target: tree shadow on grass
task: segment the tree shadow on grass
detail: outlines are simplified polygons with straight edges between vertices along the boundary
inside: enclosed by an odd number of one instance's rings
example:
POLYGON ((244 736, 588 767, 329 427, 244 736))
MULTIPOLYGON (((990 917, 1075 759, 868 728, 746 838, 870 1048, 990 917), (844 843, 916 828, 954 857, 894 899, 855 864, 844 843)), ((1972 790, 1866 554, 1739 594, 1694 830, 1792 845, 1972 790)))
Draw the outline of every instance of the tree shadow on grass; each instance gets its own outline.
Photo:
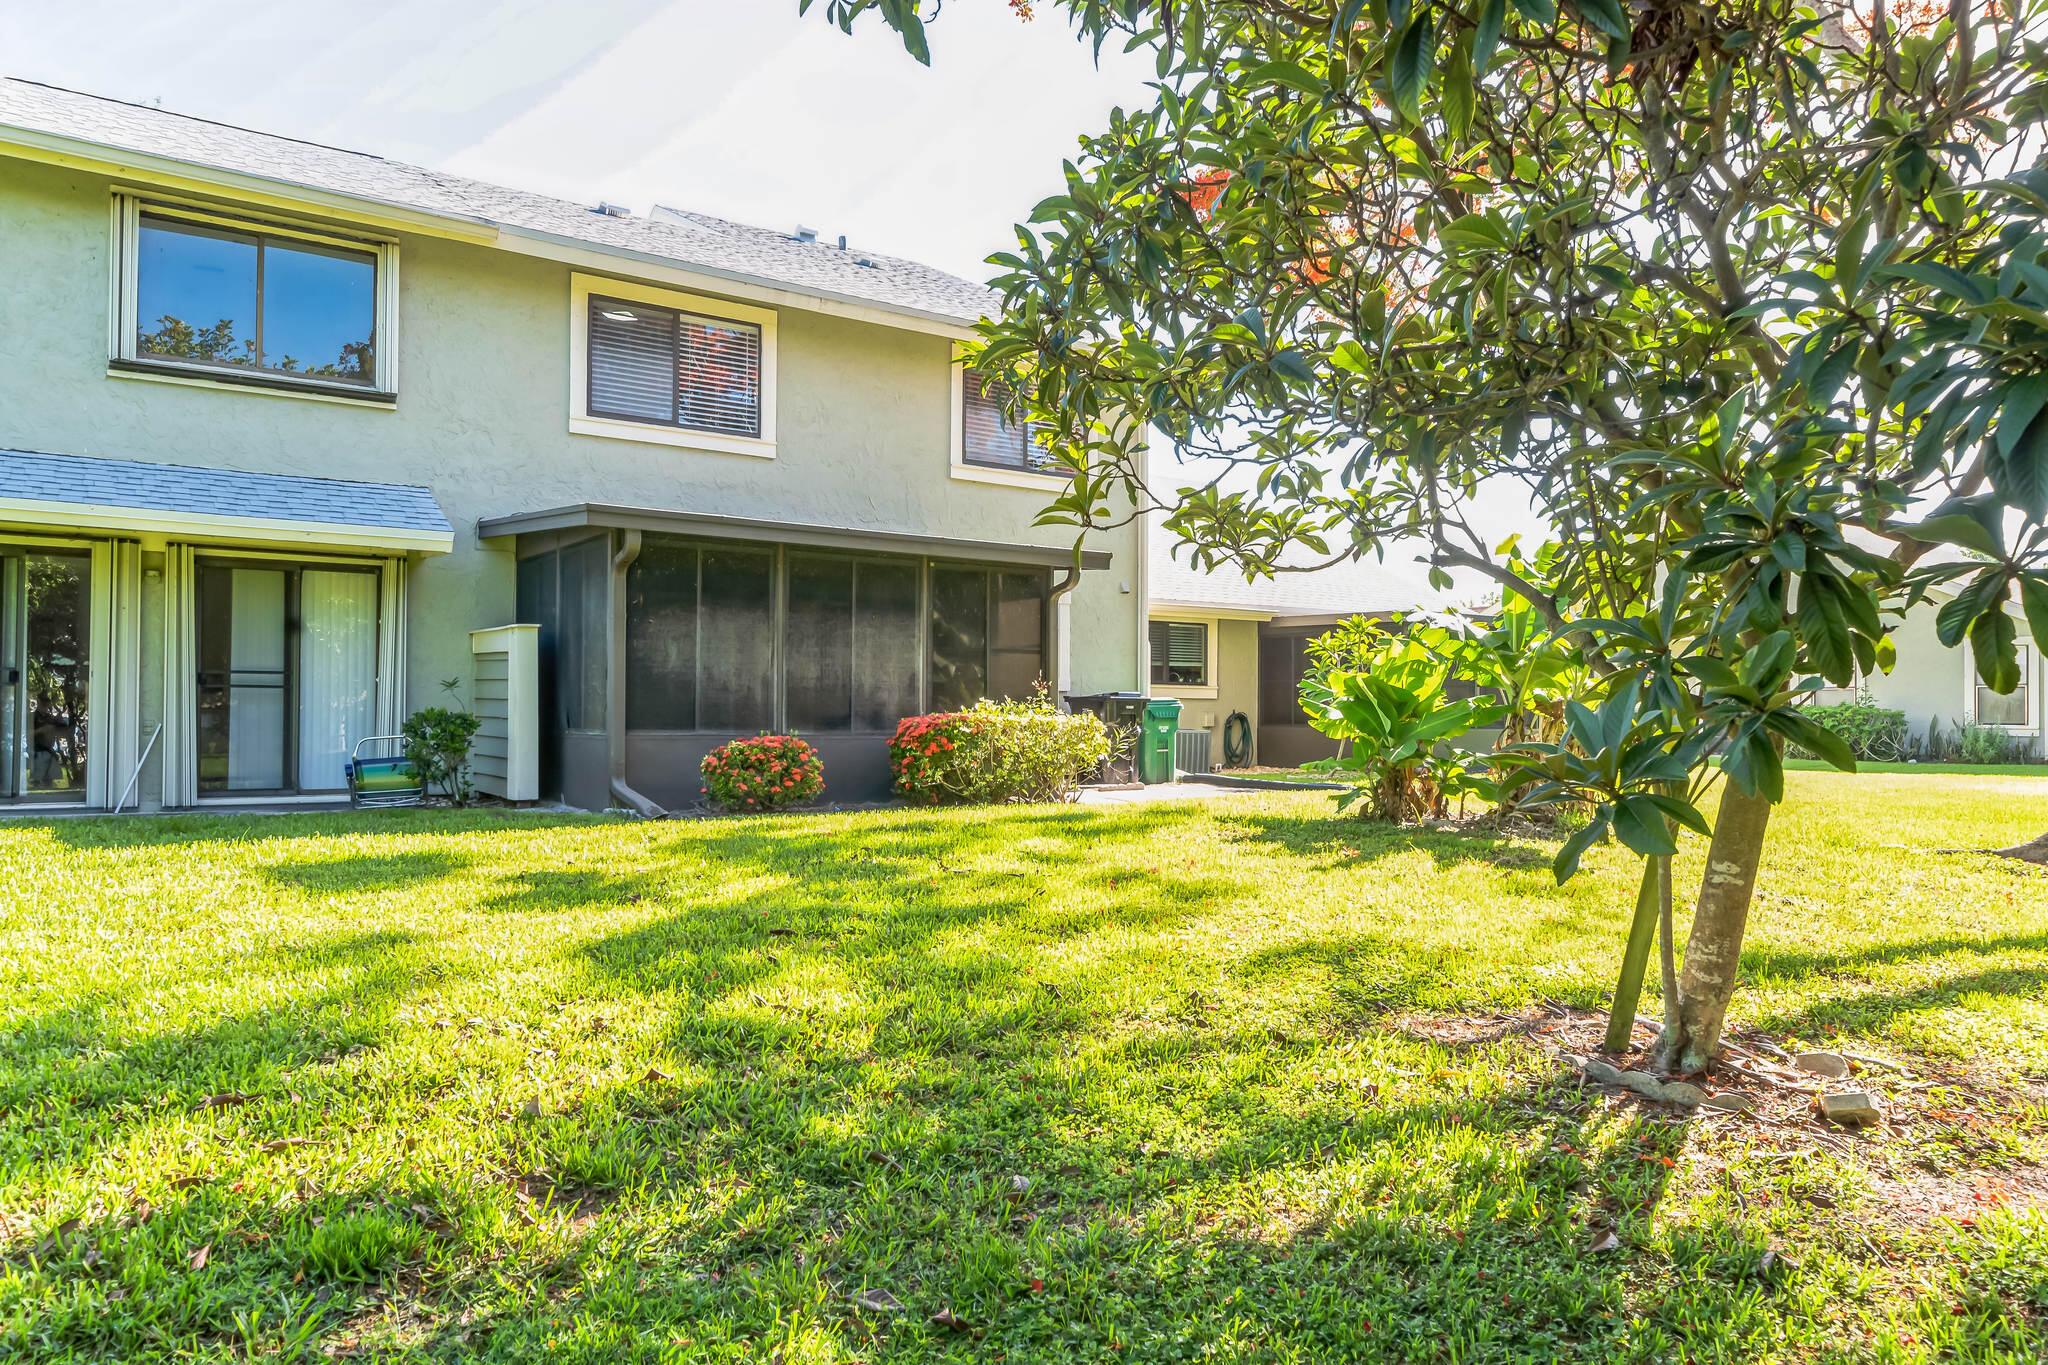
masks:
MULTIPOLYGON (((391 1167, 350 1167, 346 1184, 289 1205, 271 1187, 210 1184, 171 1198, 146 1230, 109 1231, 43 1274, 84 1285, 127 1256, 122 1237, 149 1241, 144 1279, 163 1287, 143 1338, 124 1315, 74 1315, 56 1339, 79 1354, 131 1358, 232 1341, 240 1313, 268 1324, 282 1305, 327 1289, 314 1345, 338 1342, 361 1288, 307 1255, 313 1219, 384 1218, 403 1233, 375 1285, 430 1315, 431 1327, 404 1347, 427 1357, 533 1358, 558 1348, 594 1359, 654 1358, 685 1336, 707 1353, 762 1359, 801 1330, 813 1354, 870 1359, 1160 1359, 1203 1352, 1360 1359, 1413 1342, 1454 1343, 1464 1357, 1604 1359, 1642 1353, 1643 1285, 1672 1267, 1629 1249, 1662 1198, 1682 1132, 1635 1112, 1603 1113, 1559 1073, 1456 1088, 1410 1067, 1387 1095, 1315 1082, 1325 1039, 1280 1037, 1257 1020, 1133 1018, 1096 988, 1157 966, 1144 952, 1222 903, 1264 893, 1265 862, 1190 874, 1161 849, 1089 838, 1168 831, 1183 813, 1055 810, 873 820, 817 841, 799 819, 651 831, 646 876, 523 873, 490 910, 564 911, 642 897, 636 922, 573 948, 570 974, 659 1001, 671 1071, 581 1093, 572 1111, 490 1119, 482 1140, 506 1170, 545 1165, 560 1188, 616 1195, 533 1212, 502 1182, 442 1186, 391 1167), (850 1295, 885 1287, 909 1307, 900 1317, 855 1309, 850 1295), (684 860, 713 873, 685 895, 658 869, 684 860), (216 1260, 206 1282, 182 1258, 210 1238, 216 1260), (551 1220, 551 1241, 512 1235, 522 1217, 551 1220), (977 1336, 927 1322, 942 1307, 977 1326, 977 1336), (1603 1226, 1619 1234, 1615 1253, 1587 1253, 1603 1226), (1048 885, 1073 892, 1080 905, 1049 903, 1048 885)), ((147 1086, 237 1085, 261 1098, 235 1113, 268 1121, 295 1069, 374 1035, 429 962, 423 944, 374 932, 283 948, 252 970, 353 970, 356 980, 294 999, 280 1027, 243 1040, 253 1016, 165 1039, 136 1079, 105 1078, 145 1121, 147 1086), (208 1058, 195 1077, 169 1064, 180 1043, 208 1058)), ((1681 1341, 1757 1315, 1755 1282, 1689 1272, 1681 1341)), ((1275 979, 1341 959, 1329 945, 1261 954, 1250 971, 1275 979)), ((1681 1234, 1722 1250, 1747 1246, 1745 1229, 1709 1216, 1681 1234)), ((80 1161, 104 1136, 52 1140, 38 1161, 80 1161)), ((1388 979, 1376 1007, 1432 978, 1388 979)), ((1274 857, 1318 857, 1319 848, 1274 840, 1274 857)), ((1425 1057, 1424 1045, 1388 1036, 1395 1056, 1425 1057)))
POLYGON ((1508 870, 1548 870, 1554 852, 1497 834, 1396 826, 1332 814, 1327 818, 1282 816, 1261 812, 1217 816, 1218 824, 1240 831, 1245 838, 1267 842, 1294 854, 1322 858, 1321 867, 1367 866, 1381 859, 1416 851, 1426 853, 1439 869, 1477 862, 1508 870))
POLYGON ((469 865, 470 858, 445 848, 426 847, 391 853, 354 853, 326 859, 299 859, 267 865, 261 871, 274 881, 312 895, 347 895, 391 892, 453 876, 469 865))
POLYGON ((442 835, 499 829, 522 830, 625 822, 624 817, 591 812, 521 810, 496 807, 471 807, 459 810, 443 808, 399 808, 308 813, 214 814, 200 812, 8 821, 0 825, 0 833, 32 829, 69 848, 112 851, 226 843, 246 843, 347 836, 425 834, 442 835))
POLYGON ((499 888, 480 902, 478 908, 497 913, 548 913, 607 905, 631 904, 640 900, 658 883, 649 875, 618 876, 583 870, 526 870, 504 879, 499 888))
MULTIPOLYGON (((674 1234, 695 1272, 683 1282, 643 1277, 635 1306, 652 1332, 687 1321, 696 1340, 767 1346, 790 1315, 817 1326, 834 1350, 877 1357, 1067 1358, 1114 1341, 1141 1360, 1164 1324, 1216 1345, 1238 1331, 1327 1358, 1364 1345, 1360 1323, 1594 1360, 1629 1330, 1624 1289, 1642 1265, 1582 1254, 1609 1224, 1624 1238, 1651 1218, 1671 1169, 1642 1150, 1675 1151, 1683 1130, 1646 1117, 1623 1117, 1624 1140, 1578 1192, 1591 1103, 1563 1072, 1502 1093, 1428 1094, 1384 1104, 1365 1092, 1312 1090, 1275 1107, 1227 1079, 1263 1075, 1320 1042, 1289 1042, 1235 1021, 1166 1023, 1119 1041, 1063 993, 1067 948, 1094 933, 1169 929, 1257 877, 1193 877, 1105 864, 1089 848, 1035 850, 1034 875, 1120 891, 1118 904, 1084 924, 1039 910, 1008 864, 943 833, 888 827, 849 841, 831 861, 739 832, 691 849, 760 888, 710 906, 680 905, 584 950, 595 971, 675 1001, 670 1047, 699 1068, 688 1081, 627 1088, 592 1104, 637 1147, 662 1151, 663 1171, 773 1171, 772 1191, 744 1197, 674 1234), (775 981, 798 957, 805 972, 829 971, 874 1012, 872 1030, 840 1042, 777 997, 775 981), (1265 1219, 1245 1198, 1264 1181, 1315 1184, 1336 1181, 1329 1205, 1265 1219), (1510 1300, 1533 1242, 1576 1267, 1566 1279, 1532 1278, 1541 1306, 1510 1300), (879 1284, 911 1305, 905 1317, 881 1324, 845 1300, 879 1284), (994 915, 1023 923, 1022 952, 991 950, 974 932, 994 915), (920 1319, 942 1307, 983 1327, 971 1349, 920 1319), (1189 1130, 1227 1136, 1189 1148, 1176 1135, 1189 1130), (929 1229, 901 1242, 882 1226, 929 1229)), ((448 1339, 514 1356, 557 1328, 520 1317, 479 1341, 473 1324, 448 1339)), ((592 1315, 611 1289, 570 1278, 559 1319, 592 1315)), ((1698 1236, 1748 1246, 1742 1230, 1702 1224, 1698 1236)), ((1300 967, 1276 953, 1253 970, 1283 974, 1300 967)), ((1729 1284, 1731 1306, 1755 1285, 1729 1284)))
POLYGON ((1833 1029, 1868 1037, 1882 1037, 1892 1024, 1903 1017, 1957 1005, 1968 996, 1979 994, 2018 999, 2035 998, 2048 987, 2048 966, 2008 966, 1961 973, 1907 989, 1880 986, 1825 998, 1798 1010, 1765 1013, 1755 1021, 1764 1031, 1813 1038, 1833 1029))
POLYGON ((265 948, 236 963, 241 977, 269 988, 269 1002, 244 1011, 214 1015, 202 1026, 141 1033, 127 1015, 125 998, 103 991, 38 1017, 14 1022, 0 1037, 0 1135, 11 1135, 29 1165, 49 1168, 85 1162, 138 1128, 170 1115, 260 1101, 281 1103, 297 1072, 376 1044, 397 1004, 416 989, 472 970, 432 958, 417 935, 397 930, 372 930, 265 948), (345 973, 341 982, 276 999, 275 985, 303 975, 328 976, 345 973))
MULTIPOLYGON (((708 1347, 766 1353, 794 1323, 829 1353, 876 1359, 1159 1359, 1257 1344, 1265 1356, 1353 1360, 1414 1340, 1459 1343, 1458 1358, 1610 1360, 1639 1332, 1642 1282, 1667 1268, 1662 1257, 1629 1250, 1649 1232, 1685 1129, 1639 1113, 1604 1113, 1562 1072, 1473 1094, 1433 1093, 1385 1101, 1366 1091, 1313 1092, 1288 1110, 1242 1105, 1225 1090, 1200 1097, 1231 1136, 1197 1151, 1157 1134, 1136 1109, 1081 1110, 1043 1093, 1035 1053, 983 1059, 980 1069, 876 1099, 857 1124, 820 1124, 818 1114, 846 1113, 846 1094, 810 1059, 767 1049, 736 1097, 729 1080, 617 1097, 600 1129, 629 1133, 663 1185, 692 1187, 691 1171, 775 1172, 774 1190, 703 1211, 670 1233, 681 1266, 640 1270, 629 1310, 646 1345, 683 1330, 708 1347), (899 1318, 860 1310, 848 1300, 867 1287, 885 1287, 906 1306, 899 1318), (926 1319, 942 1309, 975 1326, 968 1339, 926 1319), (1612 1231, 1615 1251, 1589 1252, 1612 1231)), ((615 1305, 613 1283, 566 1263, 548 1284, 552 1313, 446 1326, 436 1343, 514 1359, 615 1305)), ((1756 1234, 1711 1217, 1678 1235, 1682 1252, 1725 1261, 1725 1274, 1695 1264, 1687 1274, 1690 1307, 1759 1330, 1756 1234)), ((1155 1038, 1101 1055, 1093 1064, 1120 1077, 1165 1082, 1252 1045, 1251 1038, 1155 1038)))
POLYGON ((1742 967, 1747 974, 1766 977, 1797 977, 1853 971, 1866 966, 1903 964, 1922 959, 1965 953, 1983 955, 2048 950, 2048 932, 1977 936, 1947 935, 1838 950, 1746 944, 1742 954, 1742 967))

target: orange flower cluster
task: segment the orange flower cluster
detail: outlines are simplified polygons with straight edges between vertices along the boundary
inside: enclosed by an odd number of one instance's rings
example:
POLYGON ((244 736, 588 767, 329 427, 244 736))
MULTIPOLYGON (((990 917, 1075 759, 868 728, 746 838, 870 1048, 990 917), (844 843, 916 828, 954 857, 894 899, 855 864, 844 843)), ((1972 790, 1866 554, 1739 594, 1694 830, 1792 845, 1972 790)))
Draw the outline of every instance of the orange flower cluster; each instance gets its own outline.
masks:
POLYGON ((824 787, 822 759, 808 742, 795 736, 764 735, 730 741, 709 753, 700 764, 704 794, 723 809, 738 811, 773 811, 815 797, 824 787))
POLYGON ((1186 184, 1175 191, 1197 216, 1207 217, 1227 188, 1231 178, 1230 171, 1218 168, 1198 173, 1186 184))
POLYGON ((965 713, 935 713, 902 719, 888 747, 895 788, 905 799, 931 805, 951 796, 958 796, 966 786, 964 766, 977 760, 972 742, 979 729, 975 720, 965 713))

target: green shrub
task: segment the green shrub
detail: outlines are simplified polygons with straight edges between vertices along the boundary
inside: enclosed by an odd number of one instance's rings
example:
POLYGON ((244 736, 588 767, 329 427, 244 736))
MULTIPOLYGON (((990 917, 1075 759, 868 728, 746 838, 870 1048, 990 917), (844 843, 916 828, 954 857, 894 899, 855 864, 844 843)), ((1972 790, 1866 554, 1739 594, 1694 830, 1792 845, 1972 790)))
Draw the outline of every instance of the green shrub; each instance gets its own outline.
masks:
POLYGON ((428 707, 414 713, 403 723, 404 754, 419 775, 425 790, 430 794, 438 789, 456 804, 465 804, 472 794, 468 765, 471 743, 482 722, 470 711, 446 707, 428 707))
POLYGON ((2029 756, 2025 745, 2010 734, 1997 728, 1970 723, 1958 725, 1955 741, 1957 761, 1967 764, 1990 765, 2025 762, 2029 756))
POLYGON ((910 717, 901 722, 888 747, 896 792, 907 800, 927 805, 947 801, 998 803, 1067 800, 1113 751, 1114 741, 1103 721, 1090 714, 1060 712, 1042 690, 1029 701, 983 701, 964 711, 910 717))
MULTIPOLYGON (((1804 715, 1841 738, 1858 760, 1893 762, 1902 760, 1908 751, 1908 725, 1904 711, 1878 706, 1865 695, 1852 702, 1807 706, 1804 715)), ((1819 757, 1796 746, 1788 746, 1788 756, 1798 758, 1819 757)))
POLYGON ((795 736, 767 735, 730 741, 709 753, 700 764, 704 792, 714 804, 731 811, 775 811, 817 796, 824 787, 822 758, 808 742, 795 736))

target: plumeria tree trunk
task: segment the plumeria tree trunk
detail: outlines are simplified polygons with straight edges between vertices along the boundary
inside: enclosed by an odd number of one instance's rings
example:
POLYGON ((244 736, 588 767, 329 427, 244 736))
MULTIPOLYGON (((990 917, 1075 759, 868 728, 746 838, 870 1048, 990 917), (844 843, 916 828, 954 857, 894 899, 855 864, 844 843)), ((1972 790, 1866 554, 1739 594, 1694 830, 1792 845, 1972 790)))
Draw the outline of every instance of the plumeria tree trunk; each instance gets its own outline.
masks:
POLYGON ((1668 1030, 1662 1047, 1666 1067, 1687 1074, 1705 1069, 1717 1054, 1727 1012, 1736 985, 1737 965, 1750 910, 1772 804, 1767 796, 1749 792, 1730 782, 1725 789, 1713 835, 1679 981, 1676 1028, 1668 1030))

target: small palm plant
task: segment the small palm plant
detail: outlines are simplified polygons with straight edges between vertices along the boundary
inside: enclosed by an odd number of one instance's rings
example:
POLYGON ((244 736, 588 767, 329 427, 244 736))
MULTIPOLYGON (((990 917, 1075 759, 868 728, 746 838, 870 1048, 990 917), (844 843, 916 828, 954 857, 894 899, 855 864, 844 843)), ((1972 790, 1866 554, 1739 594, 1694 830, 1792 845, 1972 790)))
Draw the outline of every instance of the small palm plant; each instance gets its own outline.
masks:
POLYGON ((1338 801, 1341 810, 1363 800, 1371 818, 1402 823, 1444 815, 1452 798, 1484 789, 1474 755, 1450 743, 1473 730, 1501 723, 1509 708, 1489 696, 1448 697, 1451 667, 1422 643, 1386 637, 1360 669, 1337 669, 1303 678, 1301 699, 1311 725, 1346 746, 1343 756, 1308 764, 1309 768, 1352 784, 1338 801))

